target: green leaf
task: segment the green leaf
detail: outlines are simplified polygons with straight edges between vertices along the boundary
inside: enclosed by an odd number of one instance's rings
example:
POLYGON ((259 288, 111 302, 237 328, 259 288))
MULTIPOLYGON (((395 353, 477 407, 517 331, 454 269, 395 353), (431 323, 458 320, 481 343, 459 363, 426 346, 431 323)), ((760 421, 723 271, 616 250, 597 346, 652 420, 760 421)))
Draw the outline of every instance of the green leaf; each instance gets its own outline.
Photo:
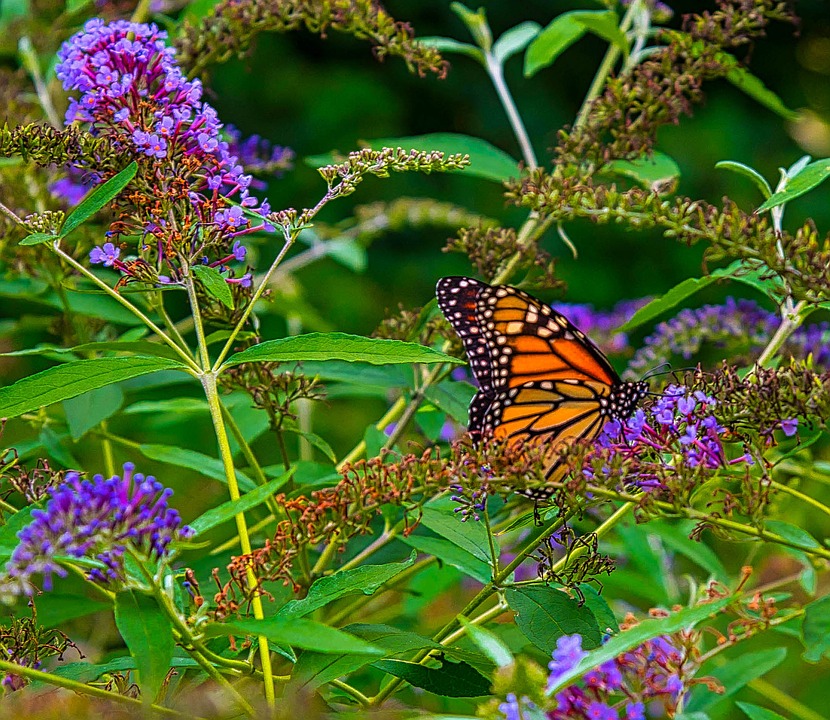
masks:
POLYGON ((122 414, 131 414, 176 415, 188 413, 205 413, 209 411, 207 403, 204 399, 183 397, 181 398, 176 398, 148 401, 140 401, 128 406, 123 410, 122 414))
POLYGON ((590 585, 582 584, 580 588, 583 594, 585 602, 585 606, 589 609, 596 619, 599 630, 603 635, 609 633, 613 634, 619 632, 619 626, 612 610, 602 595, 590 585))
POLYGON ((680 169, 674 159, 663 153, 655 151, 650 157, 645 157, 635 160, 614 160, 603 167, 603 172, 608 172, 633 179, 647 188, 653 188, 676 178, 680 177, 680 169))
MULTIPOLYGON (((106 674, 128 670, 136 668, 135 660, 130 656, 122 656, 101 664, 96 664, 84 662, 75 662, 57 666, 49 672, 59 676, 81 682, 90 682, 97 679, 106 674)), ((183 668, 193 668, 200 667, 196 661, 188 657, 174 657, 170 663, 170 667, 183 668)), ((43 682, 42 687, 48 687, 43 682)), ((42 685, 38 681, 38 686, 42 685)))
POLYGON ((726 79, 760 104, 785 119, 791 121, 797 120, 800 114, 788 108, 776 94, 765 86, 761 80, 742 67, 736 66, 727 73, 726 79))
POLYGON ((117 385, 111 385, 96 389, 64 401, 63 405, 71 438, 76 442, 88 431, 118 412, 124 400, 124 394, 117 385))
POLYGON ((741 261, 735 261, 727 267, 715 270, 707 276, 700 278, 690 278, 681 282, 663 295, 653 300, 635 312, 631 319, 620 328, 620 332, 628 332, 650 321, 671 309, 689 297, 723 277, 732 277, 742 266, 741 261))
POLYGON ((808 551, 822 547, 820 543, 807 532, 801 528, 787 522, 775 520, 766 520, 765 525, 766 529, 778 535, 808 551))
POLYGON ((19 543, 17 533, 33 521, 31 515, 32 511, 42 506, 45 503, 42 501, 35 504, 27 506, 7 518, 5 522, 0 528, 0 563, 4 564, 9 559, 19 543))
POLYGON ((233 309, 234 306, 232 292, 229 285, 217 269, 204 265, 193 265, 191 270, 195 276, 201 283, 208 294, 218 300, 229 309, 233 309))
POLYGON ((439 36, 426 36, 417 38, 417 43, 436 49, 442 53, 455 53, 465 55, 474 59, 485 66, 486 61, 483 53, 480 48, 468 43, 461 42, 451 38, 439 36))
POLYGON ((769 198, 772 194, 772 190, 767 181, 759 172, 747 165, 736 161, 721 161, 715 164, 715 169, 723 169, 730 170, 750 179, 759 189, 764 198, 769 198))
POLYGON ((466 629, 467 634, 475 645, 500 668, 508 667, 515 661, 512 653, 505 643, 495 634, 483 627, 468 622, 464 617, 460 616, 459 619, 462 625, 466 629))
POLYGON ((232 355, 225 361, 225 367, 247 362, 273 361, 278 362, 292 362, 308 360, 340 360, 381 365, 389 363, 433 363, 444 362, 458 364, 464 362, 445 354, 416 343, 351 335, 337 332, 327 333, 308 333, 264 342, 232 355))
POLYGON ((232 634, 240 636, 253 635, 262 635, 272 642, 323 653, 374 655, 384 654, 384 650, 349 633, 327 626, 322 623, 302 618, 282 618, 272 617, 259 620, 253 619, 240 619, 226 623, 213 623, 206 626, 204 632, 209 637, 221 636, 232 634))
POLYGON ((657 536, 668 549, 680 554, 709 573, 712 578, 725 583, 728 577, 727 572, 716 553, 704 543, 690 539, 689 534, 694 528, 695 522, 682 522, 678 524, 659 521, 647 524, 647 531, 657 536))
POLYGON ((182 363, 164 358, 134 356, 83 360, 69 363, 51 368, 22 379, 11 385, 0 389, 0 417, 14 417, 104 386, 150 373, 172 369, 183 369, 182 363))
MULTIPOLYGON (((400 147, 422 151, 439 151, 448 154, 462 153, 470 156, 471 164, 462 170, 465 176, 476 177, 501 183, 513 177, 519 177, 518 161, 503 151, 483 139, 460 134, 448 133, 434 133, 425 135, 405 137, 373 139, 361 144, 371 149, 379 150, 385 147, 400 147)), ((332 153, 304 158, 305 162, 313 167, 319 167, 337 162, 337 156, 332 153)))
POLYGON ((37 603, 37 621, 39 625, 49 628, 55 628, 68 621, 83 617, 112 607, 111 603, 94 600, 82 595, 53 592, 48 592, 39 596, 37 603))
POLYGON ((21 240, 19 244, 25 246, 31 246, 57 240, 59 237, 50 233, 31 233, 21 240))
POLYGON ((489 564, 480 560, 451 541, 440 538, 430 537, 416 532, 406 536, 399 536, 400 541, 419 551, 435 557, 441 561, 454 567, 483 584, 489 582, 492 577, 492 571, 489 564))
POLYGON ((495 42, 492 49, 492 54, 502 66, 511 56, 524 50, 538 35, 542 29, 541 24, 531 21, 525 21, 503 33, 495 42))
POLYGON ((297 435, 306 440, 309 444, 322 452, 333 464, 337 462, 337 458, 333 449, 325 439, 315 433, 304 431, 295 425, 289 422, 283 422, 282 430, 297 435))
POLYGON ((398 563, 389 563, 382 565, 367 565, 337 572, 331 575, 318 578, 311 586, 306 597, 300 600, 291 600, 276 613, 277 618, 288 619, 302 617, 342 597, 357 594, 372 595, 381 587, 413 564, 415 556, 414 551, 408 559, 398 563))
POLYGON ((457 663, 439 660, 441 668, 428 667, 422 664, 398 660, 381 660, 373 663, 373 667, 406 681, 415 687, 421 688, 435 694, 447 697, 478 697, 490 694, 491 681, 466 662, 457 663))
POLYGON ((583 605, 560 590, 547 586, 531 586, 508 588, 505 593, 505 598, 509 606, 516 614, 516 624, 525 636, 548 656, 556 647, 556 640, 563 635, 580 634, 583 638, 583 648, 589 649, 599 645, 602 637, 597 620, 588 607, 583 605))
POLYGON ((359 244, 353 239, 348 239, 343 238, 325 241, 323 245, 326 255, 330 257, 342 265, 356 272, 362 272, 367 268, 368 262, 368 254, 366 248, 359 244))
POLYGON ((717 614, 735 599, 731 594, 708 603, 681 610, 663 618, 648 618, 630 629, 620 633, 592 651, 574 668, 561 676, 549 694, 569 685, 588 671, 649 640, 660 635, 673 633, 681 629, 691 629, 699 623, 717 614))
POLYGON ((460 424, 465 426, 469 423, 468 409, 476 390, 473 386, 465 382, 443 382, 438 385, 431 385, 426 389, 425 398, 460 424))
POLYGON ((711 663, 705 665, 704 674, 715 677, 724 687, 724 692, 719 694, 713 693, 704 686, 699 686, 692 691, 690 698, 685 708, 686 712, 708 711, 725 699, 733 695, 754 680, 762 676, 780 664, 786 658, 787 648, 779 647, 751 653, 746 653, 731 658, 720 667, 712 667, 711 663))
POLYGON ((169 619, 162 612, 154 598, 131 590, 118 592, 115 599, 115 619, 116 625, 135 663, 138 674, 138 682, 144 703, 154 702, 169 670, 173 655, 174 643, 172 628, 169 619))
POLYGON ((68 215, 60 231, 61 239, 66 236, 114 199, 128 184, 133 178, 137 171, 137 162, 132 162, 126 168, 104 183, 91 191, 68 215))
MULTIPOLYGON (((227 480, 222 462, 218 459, 189 449, 159 444, 141 444, 138 449, 145 457, 180 467, 184 467, 197 472, 204 476, 226 484, 227 480)), ((254 490, 257 486, 251 478, 237 469, 236 474, 240 489, 247 492, 254 490)))
POLYGON ((530 77, 541 69, 550 65, 557 59, 559 55, 588 32, 596 34, 621 48, 626 55, 628 54, 628 44, 624 34, 619 30, 617 14, 610 11, 571 11, 558 16, 540 32, 530 45, 525 56, 524 73, 525 77, 530 77))
POLYGON ((492 561, 489 546, 487 531, 483 523, 469 522, 462 522, 458 514, 454 512, 455 505, 449 497, 438 499, 423 506, 421 522, 424 526, 468 552, 481 561, 490 565, 492 561))
POLYGON ((752 720, 787 720, 785 717, 773 711, 753 704, 742 702, 736 702, 736 705, 752 720))
POLYGON ((797 174, 790 178, 783 190, 775 193, 771 196, 757 209, 758 213, 768 210, 790 201, 808 192, 826 180, 830 175, 830 157, 810 163, 797 174))
POLYGON ((805 650, 802 656, 805 661, 812 663, 818 663, 823 657, 830 657, 830 594, 818 599, 805 606, 805 616, 802 624, 801 637, 805 650))
POLYGON ((215 527, 234 518, 238 514, 243 513, 263 503, 270 497, 291 478, 293 471, 283 473, 280 477, 266 483, 243 495, 237 501, 228 501, 208 510, 188 525, 194 532, 194 538, 215 527))

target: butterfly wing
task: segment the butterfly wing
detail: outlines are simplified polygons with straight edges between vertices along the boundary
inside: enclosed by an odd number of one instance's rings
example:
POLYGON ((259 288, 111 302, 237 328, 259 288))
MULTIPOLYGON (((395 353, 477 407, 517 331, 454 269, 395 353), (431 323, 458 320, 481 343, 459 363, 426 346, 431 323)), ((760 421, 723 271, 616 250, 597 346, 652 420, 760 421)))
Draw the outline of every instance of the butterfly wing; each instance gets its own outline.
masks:
MULTIPOLYGON (((565 317, 523 291, 507 286, 493 286, 465 277, 448 277, 440 280, 436 292, 439 306, 463 342, 474 376, 481 386, 470 405, 470 433, 479 436, 492 436, 512 442, 543 443, 552 450, 579 439, 593 439, 608 418, 627 418, 647 389, 643 383, 623 383, 602 352, 565 317)), ((568 470, 559 460, 554 460, 546 473, 548 479, 557 480, 568 470)))

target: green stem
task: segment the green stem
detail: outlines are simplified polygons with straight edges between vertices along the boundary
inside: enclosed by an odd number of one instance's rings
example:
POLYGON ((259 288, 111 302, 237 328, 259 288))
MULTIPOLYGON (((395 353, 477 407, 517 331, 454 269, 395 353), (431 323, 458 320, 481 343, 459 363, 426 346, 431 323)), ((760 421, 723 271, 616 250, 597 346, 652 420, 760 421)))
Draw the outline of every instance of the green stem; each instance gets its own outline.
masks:
MULTIPOLYGON (((227 434, 223 420, 215 372, 206 372, 201 377, 219 447, 229 490, 230 500, 235 501, 241 497, 227 434)), ((259 652, 264 681, 266 700, 271 714, 275 709, 275 689, 268 640, 261 634, 258 638, 259 652)), ((252 569, 249 565, 246 569, 246 580, 254 594, 250 600, 255 619, 264 619, 264 614, 261 597, 256 590, 258 581, 252 569)), ((240 544, 243 554, 249 555, 252 550, 244 513, 238 513, 235 517, 240 544)))
POLYGON ((798 718, 801 720, 825 720, 826 716, 819 713, 808 707, 762 678, 757 678, 748 683, 748 687, 757 692, 783 709, 787 711, 787 717, 792 718, 798 718))
MULTIPOLYGON (((571 131, 576 132, 582 128, 587 121, 592 108, 593 101, 599 96, 606 81, 621 53, 621 49, 617 45, 612 43, 608 48, 602 62, 584 99, 579 113, 571 131)), ((620 32, 625 33, 631 26, 635 13, 639 11, 640 0, 634 0, 629 6, 619 26, 620 32)))
POLYGON ((152 0, 139 0, 139 1, 131 17, 131 22, 138 23, 146 22, 150 16, 152 0))
POLYGON ((782 311, 782 319, 780 324, 775 333, 757 360, 757 364, 761 367, 768 367, 777 353, 786 341, 801 324, 803 320, 801 313, 806 306, 806 301, 801 300, 788 311, 782 311))
POLYGON ((213 367, 213 372, 218 372, 222 363, 232 349, 234 341, 245 325, 255 305, 265 290, 271 277, 282 260, 294 242, 294 235, 288 233, 285 238, 285 242, 282 248, 260 281, 258 286, 247 305, 235 327, 232 330, 213 367))
POLYGON ((492 81, 520 147, 524 161, 530 171, 538 167, 537 159, 522 120, 509 89, 504 79, 503 66, 490 51, 485 51, 485 67, 492 81))
POLYGON ((339 689, 357 701, 361 706, 366 707, 370 704, 370 699, 356 689, 344 682, 339 680, 333 680, 329 682, 329 684, 339 689))
MULTIPOLYGON (((553 534, 566 522, 570 515, 566 515, 552 520, 535 529, 517 552, 515 559, 494 575, 493 580, 485 585, 468 603, 462 611, 433 636, 433 640, 440 643, 452 634, 460 624, 459 617, 469 617, 493 594, 498 591, 499 587, 526 558, 528 553, 546 538, 553 534)), ((372 706, 379 705, 395 692, 405 681, 396 677, 379 691, 377 695, 369 700, 372 706)), ((430 650, 419 651, 412 662, 422 663, 430 654, 430 650)))
POLYGON ((200 373, 201 369, 187 354, 182 348, 138 308, 110 287, 73 258, 61 249, 57 241, 51 246, 52 250, 74 268, 138 318, 149 328, 166 344, 175 351, 194 374, 200 373))
POLYGON ((101 434, 101 448, 104 460, 104 465, 108 476, 111 477, 116 474, 114 458, 112 444, 110 440, 107 436, 107 422, 102 420, 100 424, 101 434))
MULTIPOLYGON (((374 426, 381 431, 391 423, 399 419, 407 406, 407 402, 403 397, 399 397, 379 421, 374 426)), ((345 466, 356 461, 365 452, 366 448, 365 440, 361 440, 337 465, 337 469, 340 470, 345 466)))
MULTIPOLYGON (((478 626, 483 625, 501 615, 509 609, 507 605, 499 601, 493 607, 488 610, 484 611, 474 618, 468 620, 469 624, 478 626)), ((463 626, 457 629, 440 642, 444 646, 449 646, 462 637, 467 634, 467 628, 463 626)))
POLYGON ((202 656, 200 652, 194 649, 189 651, 189 655, 194 658, 203 670, 221 687, 228 693, 249 717, 253 718, 257 717, 257 712, 231 683, 210 663, 202 656))
POLYGON ((110 692, 100 688, 67 678, 20 665, 4 660, 0 660, 0 670, 9 673, 23 677, 31 681, 35 681, 62 688, 83 695, 87 695, 130 706, 141 712, 148 709, 158 714, 190 720, 207 720, 189 713, 183 713, 173 709, 154 704, 148 704, 141 700, 110 692))
POLYGON ((812 506, 821 512, 827 515, 830 515, 830 508, 817 500, 808 495, 786 485, 775 481, 771 481, 771 486, 782 492, 790 495, 812 506))

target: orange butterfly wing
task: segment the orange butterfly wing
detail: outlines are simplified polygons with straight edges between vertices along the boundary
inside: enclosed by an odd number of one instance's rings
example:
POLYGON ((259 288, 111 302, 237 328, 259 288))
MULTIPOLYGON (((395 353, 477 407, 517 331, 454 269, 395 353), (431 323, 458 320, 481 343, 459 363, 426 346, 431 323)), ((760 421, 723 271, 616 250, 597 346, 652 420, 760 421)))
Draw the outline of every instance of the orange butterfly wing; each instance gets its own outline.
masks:
MULTIPOLYGON (((438 282, 436 293, 440 308, 462 340, 480 389, 471 402, 469 432, 475 436, 492 436, 513 441, 541 442, 553 449, 582 438, 593 439, 608 419, 624 419, 630 415, 647 390, 645 383, 623 383, 601 351, 562 315, 526 293, 508 286, 493 286, 465 277, 447 277, 438 282)), ((558 480, 567 470, 555 460, 547 471, 547 477, 558 480)))

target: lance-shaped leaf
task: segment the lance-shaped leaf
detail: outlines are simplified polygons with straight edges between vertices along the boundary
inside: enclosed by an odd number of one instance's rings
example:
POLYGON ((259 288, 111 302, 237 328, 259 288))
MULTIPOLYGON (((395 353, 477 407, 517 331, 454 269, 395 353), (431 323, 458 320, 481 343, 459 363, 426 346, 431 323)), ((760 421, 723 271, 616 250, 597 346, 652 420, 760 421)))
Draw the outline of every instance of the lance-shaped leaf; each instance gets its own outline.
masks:
POLYGON ((69 363, 51 368, 22 379, 11 385, 0 389, 0 417, 15 417, 53 403, 69 399, 86 392, 128 379, 163 370, 184 369, 184 364, 167 358, 134 356, 83 360, 69 363))
POLYGON ((419 363, 463 363, 463 361, 419 344, 394 340, 365 337, 336 332, 328 333, 311 333, 263 342, 233 355, 226 360, 225 367, 246 362, 292 362, 308 360, 339 360, 368 363, 377 365, 419 363))
POLYGON ((90 192, 68 215, 60 231, 60 237, 64 237, 105 206, 121 192, 133 178, 137 171, 137 162, 132 162, 123 170, 107 181, 90 192))
POLYGON ((233 299, 230 287, 223 277, 217 269, 204 265, 194 265, 191 269, 196 278, 199 280, 207 293, 218 300, 229 309, 233 309, 233 299))

